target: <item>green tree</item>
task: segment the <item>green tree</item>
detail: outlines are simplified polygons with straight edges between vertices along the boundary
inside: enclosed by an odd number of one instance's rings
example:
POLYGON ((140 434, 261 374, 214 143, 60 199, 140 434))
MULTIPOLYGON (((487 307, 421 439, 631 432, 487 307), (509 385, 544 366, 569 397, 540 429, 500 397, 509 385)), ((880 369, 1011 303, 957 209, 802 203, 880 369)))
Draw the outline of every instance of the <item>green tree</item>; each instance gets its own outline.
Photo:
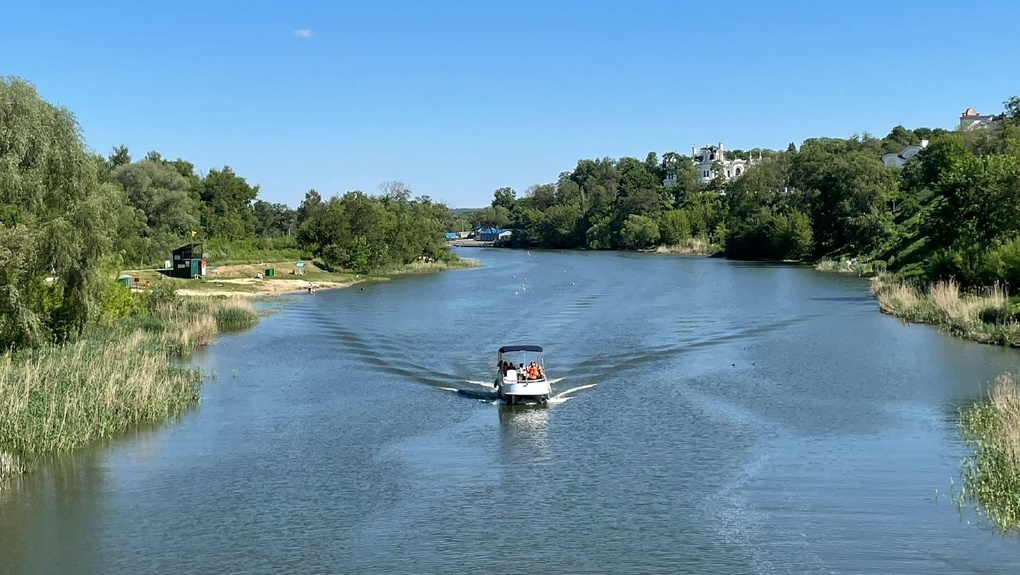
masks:
POLYGON ((662 242, 667 245, 674 245, 678 244, 682 241, 690 238, 692 234, 690 221, 686 211, 682 210, 671 210, 664 213, 661 221, 659 225, 662 242))
POLYGON ((315 189, 310 189, 306 194, 296 211, 296 224, 299 228, 305 221, 325 209, 325 205, 321 196, 315 189))
POLYGON ((211 170, 201 182, 199 195, 202 203, 201 219, 203 228, 209 236, 233 240, 255 236, 256 221, 252 208, 252 203, 257 197, 259 189, 257 185, 252 187, 241 177, 236 174, 228 165, 221 170, 211 170))
POLYGON ((622 245, 627 248, 634 249, 643 248, 658 242, 660 237, 660 233, 657 225, 654 220, 648 217, 634 214, 629 216, 625 222, 620 232, 622 245))
POLYGON ((493 199, 491 205, 492 208, 502 207, 507 210, 508 214, 512 210, 516 201, 516 193, 511 187, 503 187, 495 190, 493 199))
POLYGON ((116 200, 116 187, 98 182, 96 160, 84 147, 79 128, 70 112, 45 102, 30 84, 18 78, 0 78, 0 212, 4 225, 0 226, 0 349, 36 346, 50 340, 74 337, 98 317, 104 286, 101 265, 109 250, 116 200))

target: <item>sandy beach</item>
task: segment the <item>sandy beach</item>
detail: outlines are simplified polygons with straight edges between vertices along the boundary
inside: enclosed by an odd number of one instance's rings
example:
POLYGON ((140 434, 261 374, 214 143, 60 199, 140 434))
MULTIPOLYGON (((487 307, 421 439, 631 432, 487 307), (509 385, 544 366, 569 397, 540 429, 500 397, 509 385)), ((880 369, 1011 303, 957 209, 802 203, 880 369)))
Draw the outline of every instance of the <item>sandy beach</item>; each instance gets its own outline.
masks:
MULTIPOLYGON (((241 296, 254 297, 270 295, 281 295, 301 293, 307 293, 308 280, 294 279, 274 279, 237 278, 233 279, 208 280, 215 286, 237 285, 249 288, 254 291, 244 291, 218 290, 214 287, 210 288, 194 289, 182 288, 177 290, 177 294, 189 296, 241 296)), ((349 287, 361 281, 338 282, 334 281, 313 281, 312 284, 315 291, 326 289, 339 289, 349 287)))

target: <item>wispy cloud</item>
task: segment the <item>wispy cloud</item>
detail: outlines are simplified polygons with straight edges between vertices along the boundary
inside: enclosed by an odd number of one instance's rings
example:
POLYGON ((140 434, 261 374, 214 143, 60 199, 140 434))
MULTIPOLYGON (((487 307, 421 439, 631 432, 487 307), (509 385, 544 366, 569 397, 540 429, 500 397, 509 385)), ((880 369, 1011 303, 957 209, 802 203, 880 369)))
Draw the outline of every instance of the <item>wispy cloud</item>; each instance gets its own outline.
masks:
POLYGON ((294 30, 294 35, 299 38, 305 39, 312 38, 315 34, 314 30, 305 28, 306 29, 298 29, 294 30))

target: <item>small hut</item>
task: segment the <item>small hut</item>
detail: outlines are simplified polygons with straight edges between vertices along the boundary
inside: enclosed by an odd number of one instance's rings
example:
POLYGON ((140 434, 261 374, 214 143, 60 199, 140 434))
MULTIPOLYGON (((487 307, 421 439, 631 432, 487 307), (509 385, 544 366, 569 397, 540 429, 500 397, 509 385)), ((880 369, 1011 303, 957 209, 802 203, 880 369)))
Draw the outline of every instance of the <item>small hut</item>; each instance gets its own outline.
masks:
POLYGON ((190 243, 173 250, 172 255, 171 267, 169 275, 176 278, 193 278, 196 276, 204 276, 206 273, 206 262, 203 258, 203 247, 201 243, 190 243))

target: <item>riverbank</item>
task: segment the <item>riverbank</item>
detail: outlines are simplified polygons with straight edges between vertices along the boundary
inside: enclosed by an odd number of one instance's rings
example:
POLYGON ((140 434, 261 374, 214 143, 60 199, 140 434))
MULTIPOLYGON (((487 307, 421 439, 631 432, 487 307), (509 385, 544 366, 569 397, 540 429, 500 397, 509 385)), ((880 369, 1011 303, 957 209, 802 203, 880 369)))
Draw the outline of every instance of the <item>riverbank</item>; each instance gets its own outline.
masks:
POLYGON ((197 404, 203 373, 180 365, 177 360, 208 344, 220 333, 250 328, 259 321, 251 298, 305 292, 309 282, 318 289, 340 289, 363 282, 386 281, 395 276, 481 267, 479 260, 461 258, 451 262, 418 262, 383 271, 373 276, 326 272, 309 263, 298 269, 293 263, 241 264, 217 267, 218 278, 204 281, 166 278, 151 269, 127 272, 139 280, 130 292, 137 303, 128 314, 93 329, 77 342, 0 355, 0 484, 12 476, 32 470, 44 457, 108 438, 143 423, 160 423, 177 417, 197 404), (265 269, 282 270, 283 278, 266 277, 265 269), (257 275, 261 269, 264 278, 248 277, 257 275))
POLYGON ((879 274, 871 279, 871 292, 876 298, 882 311, 910 322, 934 325, 956 336, 983 343, 1020 347, 1020 305, 1010 299, 1002 286, 996 285, 969 293, 961 292, 959 284, 953 281, 940 281, 930 285, 927 289, 920 289, 889 274, 879 274))
POLYGON ((257 315, 249 300, 242 298, 181 298, 165 287, 147 300, 147 312, 118 320, 105 327, 96 327, 76 342, 11 353, 0 358, 0 481, 32 469, 40 460, 53 453, 68 451, 112 436, 143 423, 159 423, 179 416, 198 402, 201 372, 180 365, 176 360, 209 343, 220 333, 247 328, 257 323, 257 315))
POLYGON ((343 289, 365 282, 384 282, 395 276, 414 274, 423 274, 480 267, 481 263, 477 259, 459 258, 450 262, 440 261, 416 262, 383 270, 370 275, 363 275, 350 272, 330 272, 319 267, 312 262, 305 262, 300 267, 294 262, 246 263, 209 267, 206 279, 169 279, 155 270, 127 270, 122 273, 138 278, 138 282, 132 282, 133 290, 140 292, 149 291, 162 282, 173 281, 177 286, 177 293, 184 296, 240 296, 245 297, 274 296, 307 293, 309 284, 316 290, 343 289))
MULTIPOLYGON (((1020 376, 1005 372, 997 378, 987 399, 980 400, 961 410, 959 428, 970 451, 962 463, 963 485, 955 500, 960 507, 967 502, 987 517, 995 528, 1006 533, 1020 529, 1020 376)), ((955 336, 983 343, 1020 347, 1020 305, 1011 301, 1003 287, 996 285, 969 293, 961 293, 959 285, 952 281, 939 281, 923 290, 887 274, 879 274, 872 279, 872 290, 882 311, 910 322, 935 325, 955 336)))

